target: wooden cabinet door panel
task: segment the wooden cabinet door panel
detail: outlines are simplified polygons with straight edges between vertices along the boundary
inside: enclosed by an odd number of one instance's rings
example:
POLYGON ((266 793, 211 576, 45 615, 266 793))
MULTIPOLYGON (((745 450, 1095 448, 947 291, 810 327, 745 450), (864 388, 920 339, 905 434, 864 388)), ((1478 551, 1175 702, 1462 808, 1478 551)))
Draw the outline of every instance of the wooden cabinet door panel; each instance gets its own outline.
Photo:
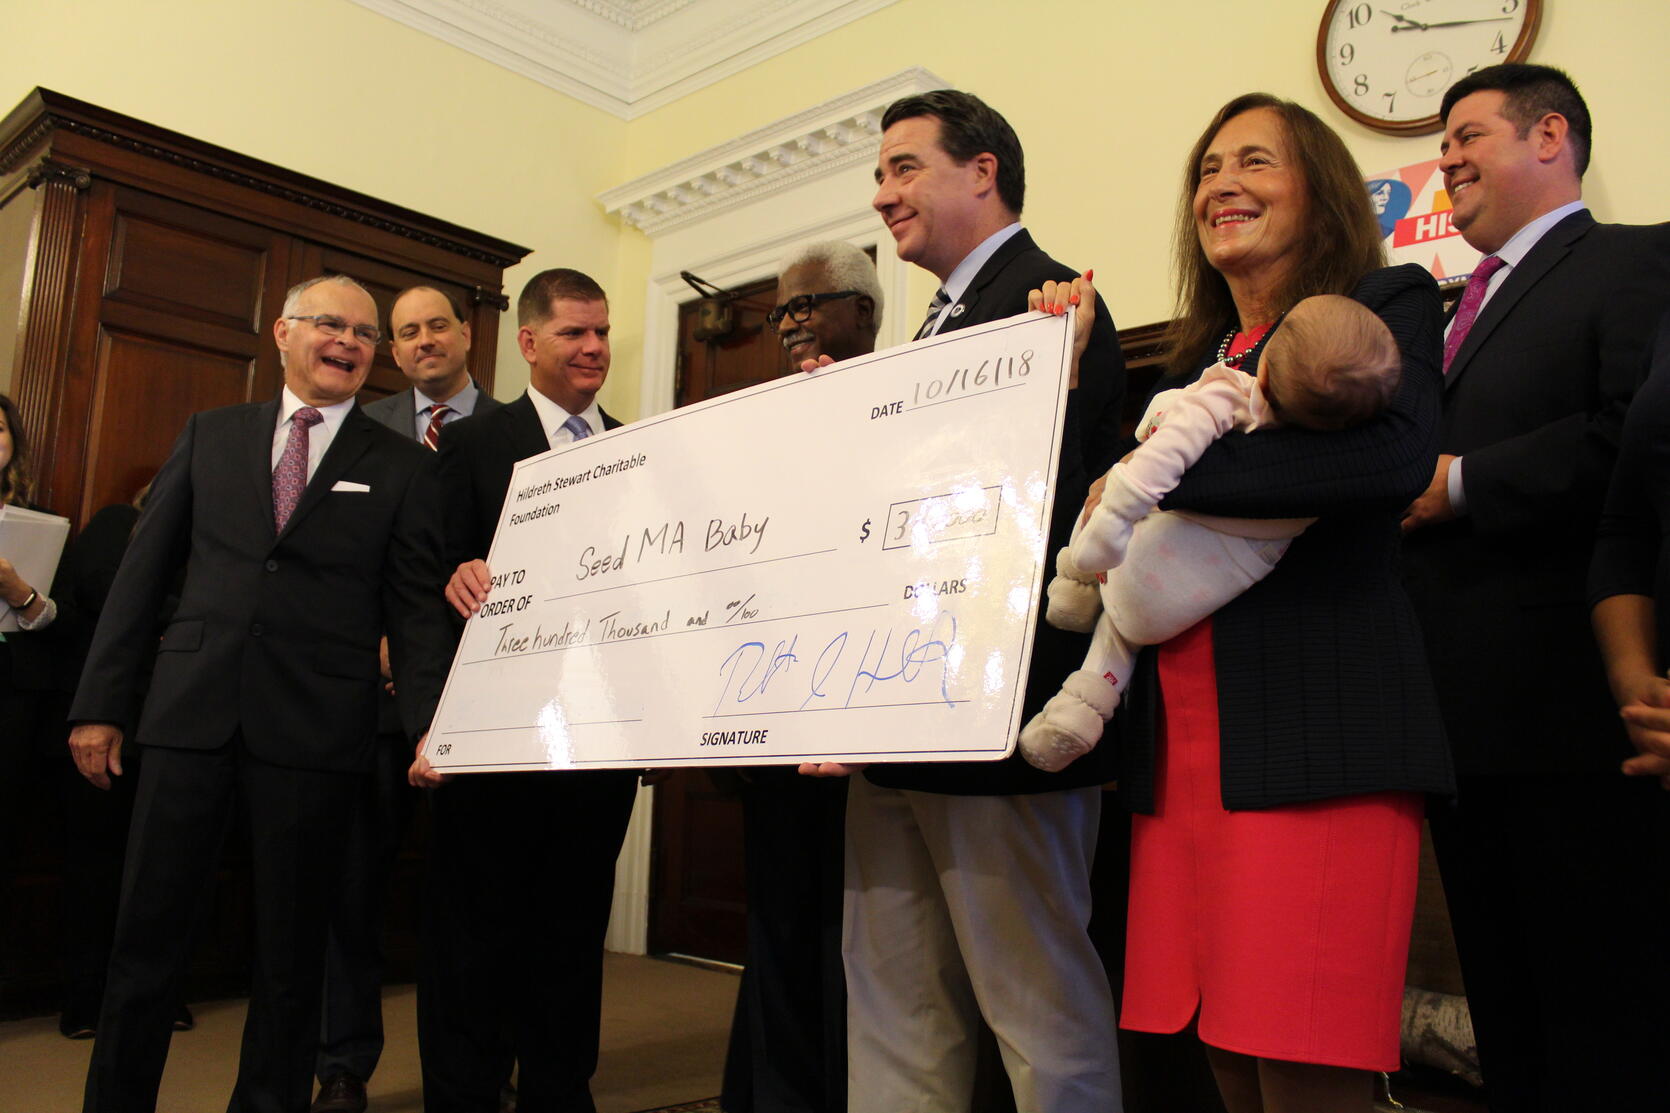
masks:
POLYGON ((157 338, 101 329, 97 349, 95 393, 98 400, 94 413, 89 455, 93 462, 85 489, 84 507, 87 514, 113 502, 127 501, 155 472, 169 452, 190 413, 247 401, 254 360, 248 355, 210 351, 157 338))
POLYGON ((271 231, 134 190, 119 191, 111 241, 102 294, 106 303, 124 303, 245 333, 262 333, 280 307, 268 304, 266 283, 274 237, 271 231))

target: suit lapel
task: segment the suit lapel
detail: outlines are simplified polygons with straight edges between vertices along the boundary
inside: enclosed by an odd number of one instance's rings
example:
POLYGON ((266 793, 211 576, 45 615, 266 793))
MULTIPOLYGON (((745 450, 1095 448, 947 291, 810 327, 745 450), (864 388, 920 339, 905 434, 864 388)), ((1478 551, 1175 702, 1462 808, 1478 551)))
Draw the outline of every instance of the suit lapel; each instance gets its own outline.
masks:
POLYGON ((510 429, 510 444, 513 450, 512 459, 518 461, 550 450, 549 434, 543 429, 537 410, 529 396, 525 393, 517 399, 503 407, 502 414, 510 429))
POLYGON ((308 484, 304 490, 281 536, 287 535, 295 530, 298 524, 370 446, 378 429, 377 424, 356 405, 346 416, 308 484))
POLYGON ((990 305, 986 316, 981 316, 982 300, 989 287, 1014 258, 1036 246, 1027 229, 1023 228, 1001 244, 976 274, 962 295, 949 311, 945 322, 937 332, 942 334, 975 324, 997 319, 989 314, 990 305))
POLYGON ((1511 268, 1502 285, 1483 307, 1457 353, 1445 378, 1446 392, 1452 388, 1469 366, 1473 356, 1525 295, 1569 254, 1573 247, 1595 224, 1593 217, 1585 210, 1569 216, 1548 230, 1519 264, 1511 268))
POLYGON ((248 458, 249 472, 257 494, 262 519, 269 530, 276 528, 272 488, 273 479, 272 444, 276 434, 279 400, 275 397, 249 411, 248 425, 241 438, 250 453, 248 458))

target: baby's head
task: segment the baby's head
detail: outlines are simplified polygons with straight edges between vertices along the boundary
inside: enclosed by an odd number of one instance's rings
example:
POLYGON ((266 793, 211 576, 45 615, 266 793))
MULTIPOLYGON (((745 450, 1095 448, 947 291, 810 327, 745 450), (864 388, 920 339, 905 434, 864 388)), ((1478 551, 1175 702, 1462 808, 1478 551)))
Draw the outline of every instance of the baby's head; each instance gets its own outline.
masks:
POLYGON ((1290 310, 1260 355, 1258 374, 1259 386, 1276 417, 1285 424, 1320 430, 1337 430, 1359 424, 1379 414, 1394 396, 1401 377, 1401 357, 1393 336, 1378 316, 1353 299, 1336 295, 1317 295, 1302 300, 1290 310))

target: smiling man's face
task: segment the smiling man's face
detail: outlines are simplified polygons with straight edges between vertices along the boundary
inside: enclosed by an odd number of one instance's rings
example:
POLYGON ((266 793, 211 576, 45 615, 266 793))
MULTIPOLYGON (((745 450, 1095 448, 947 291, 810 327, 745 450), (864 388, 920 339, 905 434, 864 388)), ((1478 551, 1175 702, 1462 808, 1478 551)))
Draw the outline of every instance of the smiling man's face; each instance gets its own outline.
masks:
MULTIPOLYGON (((776 328, 782 345, 789 355, 792 368, 827 353, 836 362, 874 351, 876 330, 873 300, 865 294, 829 300, 812 307, 803 323, 785 315, 776 328)), ((782 307, 798 297, 832 293, 838 290, 825 265, 817 262, 807 262, 786 268, 780 276, 775 303, 782 307)))
POLYGON ((374 357, 374 346, 356 336, 353 330, 359 326, 378 327, 377 306, 363 290, 337 282, 320 282, 303 292, 293 312, 275 323, 275 338, 282 357, 286 386, 309 406, 327 406, 352 399, 365 381, 374 357), (315 316, 340 319, 346 326, 340 336, 330 336, 313 320, 290 319, 315 316))

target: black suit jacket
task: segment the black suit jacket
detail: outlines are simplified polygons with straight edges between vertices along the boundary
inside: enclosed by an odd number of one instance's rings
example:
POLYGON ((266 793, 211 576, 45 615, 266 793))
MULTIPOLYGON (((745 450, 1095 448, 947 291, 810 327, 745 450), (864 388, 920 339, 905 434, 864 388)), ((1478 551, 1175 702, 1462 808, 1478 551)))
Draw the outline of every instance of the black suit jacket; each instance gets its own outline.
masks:
MULTIPOLYGON (((396 394, 375 401, 364 406, 363 412, 401 436, 422 443, 415 428, 417 414, 416 399, 413 389, 407 389, 396 394)), ((378 731, 386 735, 403 733, 396 700, 385 692, 380 693, 378 704, 378 731)), ((471 415, 488 413, 504 405, 481 390, 471 415)))
POLYGON ((345 418, 282 533, 273 528, 271 451, 279 406, 278 399, 199 413, 189 420, 157 478, 105 604, 71 712, 72 720, 112 722, 145 746, 215 749, 241 733, 249 752, 267 763, 320 770, 359 771, 371 768, 375 733, 379 641, 387 631, 404 720, 414 737, 427 727, 444 680, 450 654, 432 460, 412 439, 397 437, 355 408, 345 418), (155 618, 183 568, 178 605, 158 644, 155 618), (156 657, 148 695, 143 692, 145 663, 156 657), (332 490, 339 481, 363 485, 364 491, 332 490))
MULTIPOLYGON (((1213 615, 1223 805, 1230 809, 1261 808, 1329 797, 1392 790, 1450 792, 1453 776, 1414 613, 1398 579, 1400 513, 1429 483, 1435 467, 1440 384, 1441 306, 1433 277, 1416 265, 1372 271, 1351 295, 1382 318, 1397 342, 1404 362, 1400 388, 1387 410, 1372 421, 1339 433, 1290 428, 1224 435, 1189 469, 1162 507, 1232 517, 1319 517, 1290 547, 1272 573, 1213 615)), ((1153 649, 1144 650, 1122 708, 1126 744, 1119 777, 1121 799, 1135 811, 1152 811, 1158 687, 1153 649)), ((1196 372, 1162 379, 1155 391, 1185 385, 1199 377, 1196 372)), ((1274 329, 1241 365, 1252 374, 1274 329)))
MULTIPOLYGON (((550 442, 527 392, 512 402, 444 426, 438 449, 440 479, 446 511, 447 569, 472 559, 486 560, 516 462, 550 450, 550 442)), ((601 410, 605 431, 619 427, 622 423, 601 410)))
POLYGON ((1509 274, 1480 314, 1445 378, 1440 451, 1462 456, 1467 516, 1411 534, 1406 545, 1407 582, 1426 634, 1441 706, 1460 772, 1471 774, 1611 770, 1631 751, 1611 700, 1588 621, 1585 577, 1626 410, 1646 374, 1646 353, 1656 322, 1670 303, 1670 226, 1602 225, 1581 211, 1554 225, 1509 274))
MULTIPOLYGON (((1048 541, 1046 574, 1052 574, 1054 553, 1069 541, 1074 518, 1081 509, 1090 483, 1114 463, 1125 384, 1124 365, 1115 327, 1106 307, 1100 305, 1087 351, 1081 361, 1080 386, 1069 394, 1048 541)), ((1112 779, 1116 734, 1111 728, 1099 747, 1058 773, 1045 773, 1027 764, 1018 752, 1000 762, 910 763, 872 766, 866 773, 873 782, 889 787, 965 795, 1004 795, 1056 790, 1103 783, 1112 779)), ((1028 292, 1048 280, 1069 280, 1080 273, 1048 257, 1024 229, 1003 243, 977 274, 959 301, 951 308, 940 333, 998 320, 1026 311, 1028 292)), ((1041 603, 1022 715, 1023 725, 1082 663, 1089 637, 1059 630, 1044 622, 1041 603)))

